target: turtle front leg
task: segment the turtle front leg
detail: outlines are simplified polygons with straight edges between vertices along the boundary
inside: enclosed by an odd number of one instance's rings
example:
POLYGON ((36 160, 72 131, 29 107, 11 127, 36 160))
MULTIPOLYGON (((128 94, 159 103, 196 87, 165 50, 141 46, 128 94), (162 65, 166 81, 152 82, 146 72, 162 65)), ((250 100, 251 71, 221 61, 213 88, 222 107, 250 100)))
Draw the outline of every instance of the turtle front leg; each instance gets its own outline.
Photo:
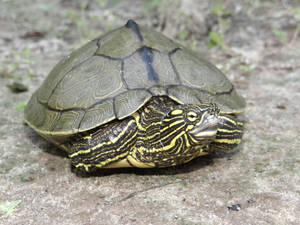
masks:
POLYGON ((64 145, 68 152, 69 157, 71 160, 72 165, 81 170, 88 172, 95 168, 120 167, 129 167, 130 165, 125 160, 131 150, 135 145, 136 142, 137 128, 135 120, 131 117, 122 120, 113 122, 106 124, 87 132, 81 133, 70 138, 64 145))

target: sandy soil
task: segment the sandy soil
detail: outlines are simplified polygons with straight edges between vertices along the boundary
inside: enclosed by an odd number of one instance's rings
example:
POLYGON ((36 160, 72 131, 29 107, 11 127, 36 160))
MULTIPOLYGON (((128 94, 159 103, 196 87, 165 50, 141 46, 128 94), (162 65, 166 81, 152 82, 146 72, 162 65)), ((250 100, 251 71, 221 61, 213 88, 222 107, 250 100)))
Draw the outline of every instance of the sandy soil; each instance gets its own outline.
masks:
POLYGON ((0 192, 0 224, 187 224, 300 224, 300 138, 300 116, 299 112, 300 98, 300 4, 298 0, 267 1, 205 1, 189 0, 161 1, 116 1, 26 0, 0 0, 0 192), (245 115, 247 121, 243 144, 234 152, 229 154, 217 154, 197 159, 186 165, 176 168, 157 170, 143 170, 133 169, 101 172, 88 178, 77 177, 71 170, 68 158, 55 147, 42 139, 23 123, 23 111, 24 105, 52 68, 62 57, 89 40, 113 28, 123 25, 131 17, 141 24, 151 26, 203 55, 215 64, 227 75, 247 101, 248 106, 245 115), (29 88, 27 92, 15 93, 7 86, 14 82, 20 82, 29 88), (208 44, 214 31, 225 40, 211 49, 208 44), (6 205, 16 203, 9 212, 6 205))

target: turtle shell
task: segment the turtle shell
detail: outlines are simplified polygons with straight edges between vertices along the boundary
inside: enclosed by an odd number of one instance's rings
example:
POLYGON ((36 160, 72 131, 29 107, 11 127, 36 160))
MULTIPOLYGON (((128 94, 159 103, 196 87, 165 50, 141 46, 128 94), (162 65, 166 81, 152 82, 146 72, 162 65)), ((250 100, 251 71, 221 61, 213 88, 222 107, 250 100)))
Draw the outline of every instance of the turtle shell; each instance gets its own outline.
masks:
POLYGON ((115 119, 122 119, 137 111, 142 106, 153 96, 168 96, 180 104, 198 104, 210 102, 217 104, 223 113, 241 113, 245 107, 245 100, 239 96, 231 83, 221 71, 195 53, 176 43, 152 29, 137 25, 133 20, 129 20, 126 25, 91 41, 64 58, 55 66, 41 86, 32 96, 25 109, 25 121, 38 132, 43 135, 68 135, 92 129, 115 119))

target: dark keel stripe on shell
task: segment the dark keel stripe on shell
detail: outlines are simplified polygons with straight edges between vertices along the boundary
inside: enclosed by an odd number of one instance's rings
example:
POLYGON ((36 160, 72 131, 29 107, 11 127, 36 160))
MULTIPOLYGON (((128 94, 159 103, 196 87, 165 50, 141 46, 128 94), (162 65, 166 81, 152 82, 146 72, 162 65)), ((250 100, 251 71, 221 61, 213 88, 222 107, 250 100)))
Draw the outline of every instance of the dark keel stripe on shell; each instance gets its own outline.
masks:
POLYGON ((145 63, 148 77, 149 80, 154 81, 158 81, 159 79, 158 75, 155 71, 152 65, 153 59, 153 53, 151 49, 147 47, 143 47, 138 50, 138 51, 140 55, 141 56, 144 63, 145 63))
POLYGON ((137 35, 138 38, 142 43, 143 39, 143 38, 140 32, 139 26, 138 26, 136 22, 130 19, 131 20, 128 20, 125 26, 126 27, 130 29, 137 35))

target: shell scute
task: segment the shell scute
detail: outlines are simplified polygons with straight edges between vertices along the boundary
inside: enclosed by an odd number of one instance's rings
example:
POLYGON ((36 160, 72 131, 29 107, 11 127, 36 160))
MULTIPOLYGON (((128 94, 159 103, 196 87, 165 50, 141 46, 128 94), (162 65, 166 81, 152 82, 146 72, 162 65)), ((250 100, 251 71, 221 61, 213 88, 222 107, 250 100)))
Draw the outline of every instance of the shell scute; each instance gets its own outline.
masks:
POLYGON ((241 113, 245 107, 245 100, 238 95, 231 83, 221 71, 195 53, 174 42, 163 35, 151 29, 139 26, 129 21, 125 26, 114 30, 88 43, 60 61, 53 69, 38 90, 34 93, 25 110, 25 121, 38 132, 44 136, 56 136, 71 135, 75 133, 92 129, 115 119, 122 119, 137 111, 153 96, 162 95, 168 96, 180 104, 198 104, 210 102, 215 103, 226 113, 241 113))

